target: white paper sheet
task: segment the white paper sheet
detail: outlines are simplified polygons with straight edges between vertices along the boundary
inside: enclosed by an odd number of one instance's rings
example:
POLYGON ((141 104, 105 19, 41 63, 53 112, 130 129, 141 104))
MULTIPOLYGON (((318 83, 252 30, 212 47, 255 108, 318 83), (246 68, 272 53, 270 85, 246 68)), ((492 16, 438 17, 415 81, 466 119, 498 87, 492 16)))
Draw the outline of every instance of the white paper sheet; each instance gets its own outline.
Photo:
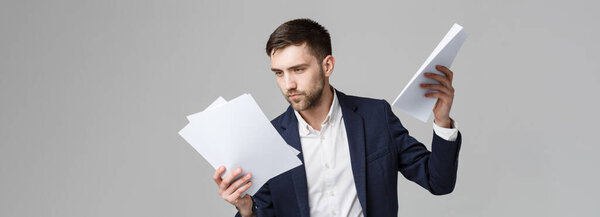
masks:
POLYGON ((253 195, 267 180, 302 164, 297 155, 299 151, 288 145, 268 120, 255 101, 249 94, 244 94, 228 102, 222 98, 218 99, 202 112, 188 116, 189 123, 178 133, 216 169, 223 164, 227 169, 226 174, 238 167, 242 168, 243 173, 252 173, 252 179, 253 184, 245 193, 253 195))
MULTIPOLYGON (((203 112, 215 108, 225 104, 227 102, 224 98, 220 96, 203 111, 203 112)), ((200 112, 190 115, 187 116, 188 121, 192 121, 195 117, 201 116, 200 115, 202 112, 200 112)))
POLYGON ((420 83, 440 83, 434 80, 424 77, 424 72, 429 72, 443 75, 443 73, 436 70, 435 65, 441 65, 450 68, 451 65, 467 36, 463 29, 463 27, 455 23, 453 26, 415 74, 409 82, 393 102, 392 105, 404 111, 414 117, 426 123, 432 112, 432 110, 438 98, 426 98, 424 95, 429 91, 420 87, 420 83))

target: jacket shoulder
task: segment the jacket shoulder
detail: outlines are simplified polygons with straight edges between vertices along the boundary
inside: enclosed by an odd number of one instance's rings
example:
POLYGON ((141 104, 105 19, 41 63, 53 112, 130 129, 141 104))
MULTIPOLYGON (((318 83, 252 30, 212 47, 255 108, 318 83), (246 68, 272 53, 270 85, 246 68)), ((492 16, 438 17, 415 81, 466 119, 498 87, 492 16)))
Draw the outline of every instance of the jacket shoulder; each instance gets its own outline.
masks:
POLYGON ((373 98, 358 96, 350 95, 346 95, 347 100, 348 100, 356 102, 363 104, 367 104, 380 103, 386 100, 381 99, 377 99, 373 98))
POLYGON ((389 106, 389 104, 386 100, 380 99, 350 95, 345 95, 344 98, 345 103, 347 103, 355 106, 360 107, 360 110, 367 111, 372 111, 377 110, 381 111, 384 107, 389 106))

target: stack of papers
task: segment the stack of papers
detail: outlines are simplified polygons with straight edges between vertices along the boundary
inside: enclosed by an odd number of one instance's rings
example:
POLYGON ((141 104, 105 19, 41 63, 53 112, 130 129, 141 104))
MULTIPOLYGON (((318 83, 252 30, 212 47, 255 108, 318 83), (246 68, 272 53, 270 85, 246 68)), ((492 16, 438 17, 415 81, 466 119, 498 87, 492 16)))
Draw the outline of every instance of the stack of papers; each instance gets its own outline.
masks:
POLYGON ((287 144, 270 122, 250 94, 244 94, 228 102, 221 97, 214 101, 208 108, 201 112, 187 116, 189 122, 179 133, 185 140, 209 162, 216 169, 223 164, 227 169, 225 175, 237 167, 241 167, 244 173, 252 173, 252 185, 245 193, 253 195, 270 179, 302 164, 297 156, 300 152, 287 144))
POLYGON ((416 118, 426 123, 438 98, 427 98, 424 96, 429 90, 420 87, 420 83, 440 83, 434 80, 424 77, 423 73, 428 72, 444 75, 435 69, 435 65, 441 65, 449 68, 467 36, 463 29, 463 27, 455 23, 449 31, 426 60, 395 100, 392 105, 402 110, 416 118))

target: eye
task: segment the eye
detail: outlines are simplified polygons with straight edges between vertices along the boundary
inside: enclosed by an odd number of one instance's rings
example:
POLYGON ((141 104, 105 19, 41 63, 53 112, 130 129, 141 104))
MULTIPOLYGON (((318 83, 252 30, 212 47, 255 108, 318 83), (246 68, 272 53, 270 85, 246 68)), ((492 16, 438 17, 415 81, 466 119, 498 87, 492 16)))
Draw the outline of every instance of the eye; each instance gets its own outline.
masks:
POLYGON ((281 71, 276 71, 274 72, 276 76, 282 76, 283 74, 283 72, 281 71))
POLYGON ((302 68, 297 68, 293 70, 296 72, 301 72, 305 70, 302 68))

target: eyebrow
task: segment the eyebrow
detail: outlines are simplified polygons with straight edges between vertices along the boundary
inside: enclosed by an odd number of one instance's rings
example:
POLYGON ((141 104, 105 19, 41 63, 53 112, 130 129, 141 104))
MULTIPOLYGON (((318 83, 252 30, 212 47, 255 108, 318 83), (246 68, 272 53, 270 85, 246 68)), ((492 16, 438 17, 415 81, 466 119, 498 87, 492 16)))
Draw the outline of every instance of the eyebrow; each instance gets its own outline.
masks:
MULTIPOLYGON (((304 64, 293 65, 295 66, 288 67, 288 70, 295 69, 295 68, 308 67, 309 65, 310 64, 302 63, 304 64)), ((282 71, 282 70, 275 68, 271 68, 272 71, 282 71)))

